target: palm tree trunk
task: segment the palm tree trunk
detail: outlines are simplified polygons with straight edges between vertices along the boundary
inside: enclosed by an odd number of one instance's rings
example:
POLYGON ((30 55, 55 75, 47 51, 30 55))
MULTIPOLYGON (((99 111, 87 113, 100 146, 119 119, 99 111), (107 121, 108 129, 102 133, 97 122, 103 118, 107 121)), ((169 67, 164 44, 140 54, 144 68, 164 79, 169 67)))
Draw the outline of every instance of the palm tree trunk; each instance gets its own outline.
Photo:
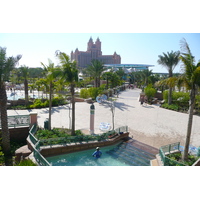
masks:
POLYGON ((24 81, 24 83, 25 97, 25 104, 27 107, 28 103, 28 82, 26 78, 24 81))
POLYGON ((72 100, 71 98, 72 108, 72 124, 71 135, 75 135, 75 105, 74 90, 74 84, 71 84, 71 92, 72 100))
POLYGON ((51 130, 51 117, 52 103, 52 82, 50 82, 50 86, 49 91, 50 89, 49 94, 49 119, 48 126, 48 130, 51 130))
POLYGON ((5 87, 4 83, 2 83, 0 89, 0 110, 1 122, 2 142, 2 146, 3 152, 5 156, 5 157, 10 158, 11 156, 10 140, 10 136, 8 126, 7 109, 7 96, 5 87))
MULTIPOLYGON (((168 100, 168 104, 171 105, 172 103, 172 88, 173 87, 169 86, 168 100)), ((172 70, 169 70, 169 78, 173 76, 173 74, 172 70)))
POLYGON ((100 87, 100 83, 101 79, 99 75, 98 80, 98 87, 100 87))
POLYGON ((95 86, 93 87, 98 87, 98 79, 99 78, 95 77, 95 86))
POLYGON ((183 159, 184 161, 188 159, 188 155, 189 149, 190 140, 192 128, 193 116, 193 112, 195 104, 195 89, 192 89, 190 93, 189 109, 189 116, 188 120, 187 133, 186 138, 184 151, 183 155, 183 159))
POLYGON ((108 76, 106 76, 106 89, 108 89, 108 76))

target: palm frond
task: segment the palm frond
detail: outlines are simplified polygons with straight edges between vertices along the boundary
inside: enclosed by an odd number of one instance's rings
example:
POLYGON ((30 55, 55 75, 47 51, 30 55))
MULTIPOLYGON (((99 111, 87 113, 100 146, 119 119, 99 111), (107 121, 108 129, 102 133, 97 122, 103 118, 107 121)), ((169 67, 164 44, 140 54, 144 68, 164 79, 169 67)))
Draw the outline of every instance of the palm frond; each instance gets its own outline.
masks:
POLYGON ((163 51, 163 55, 158 55, 159 59, 158 59, 157 63, 163 66, 168 70, 169 74, 169 76, 172 76, 172 72, 179 62, 179 58, 180 52, 178 51, 174 52, 173 51, 165 53, 163 51))

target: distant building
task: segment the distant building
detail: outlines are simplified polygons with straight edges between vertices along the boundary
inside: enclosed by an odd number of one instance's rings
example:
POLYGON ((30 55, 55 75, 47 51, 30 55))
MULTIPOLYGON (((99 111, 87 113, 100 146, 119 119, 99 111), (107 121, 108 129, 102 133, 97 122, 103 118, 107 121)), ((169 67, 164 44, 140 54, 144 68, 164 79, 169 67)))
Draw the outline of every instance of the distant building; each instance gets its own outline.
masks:
POLYGON ((88 43, 87 46, 87 51, 79 51, 78 48, 77 48, 74 53, 72 50, 71 55, 71 60, 76 60, 78 68, 85 68, 89 65, 91 64, 91 60, 96 59, 101 61, 105 64, 121 64, 121 59, 120 55, 118 55, 115 51, 113 55, 102 55, 101 46, 101 42, 98 37, 95 43, 94 43, 92 38, 90 38, 88 43))

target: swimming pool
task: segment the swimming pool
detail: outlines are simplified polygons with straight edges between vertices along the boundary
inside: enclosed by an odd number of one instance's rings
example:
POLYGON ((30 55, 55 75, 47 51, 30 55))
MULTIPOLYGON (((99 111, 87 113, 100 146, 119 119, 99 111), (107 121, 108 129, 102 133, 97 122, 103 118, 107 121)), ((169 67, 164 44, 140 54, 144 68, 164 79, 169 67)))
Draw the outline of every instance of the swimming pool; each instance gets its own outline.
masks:
POLYGON ((106 147, 103 147, 99 149, 103 152, 102 156, 98 159, 92 157, 92 153, 96 150, 94 149, 86 150, 84 151, 66 154, 49 157, 45 159, 53 166, 149 166, 150 164, 150 160, 155 158, 154 157, 154 156, 147 153, 125 142, 123 142, 118 144, 106 147))

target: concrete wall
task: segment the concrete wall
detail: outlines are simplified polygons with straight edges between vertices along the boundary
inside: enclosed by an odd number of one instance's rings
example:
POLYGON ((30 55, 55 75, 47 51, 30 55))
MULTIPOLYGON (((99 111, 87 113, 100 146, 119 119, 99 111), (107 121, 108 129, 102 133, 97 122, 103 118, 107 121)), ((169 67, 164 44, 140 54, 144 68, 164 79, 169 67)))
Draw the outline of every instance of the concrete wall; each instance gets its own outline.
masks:
MULTIPOLYGON (((29 131, 29 127, 20 127, 16 128, 9 128, 10 138, 11 141, 16 142, 26 142, 26 138, 28 137, 29 131)), ((1 138, 1 134, 0 132, 0 136, 1 138)))

